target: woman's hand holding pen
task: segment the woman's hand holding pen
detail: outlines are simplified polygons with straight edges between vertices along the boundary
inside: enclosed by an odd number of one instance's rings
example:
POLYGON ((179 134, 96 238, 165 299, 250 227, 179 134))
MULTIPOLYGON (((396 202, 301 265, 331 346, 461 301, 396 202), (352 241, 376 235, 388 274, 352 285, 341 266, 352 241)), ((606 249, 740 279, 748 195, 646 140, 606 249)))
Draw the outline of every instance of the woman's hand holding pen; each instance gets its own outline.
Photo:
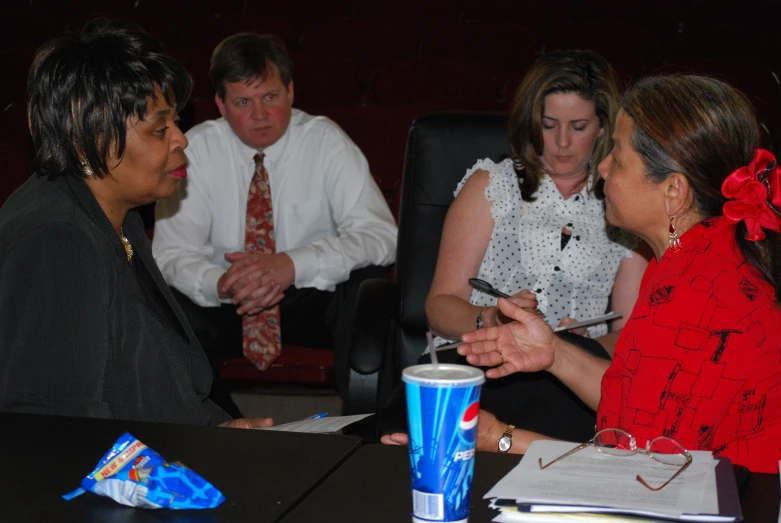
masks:
MULTIPOLYGON (((506 299, 515 305, 531 312, 536 312, 538 304, 535 293, 527 289, 525 289, 506 299)), ((516 321, 512 318, 507 316, 500 311, 498 307, 494 306, 488 308, 484 314, 485 327, 493 326, 497 326, 516 321)))
MULTIPOLYGON (((487 281, 477 278, 470 278, 468 281, 471 286, 477 290, 498 298, 502 298, 506 299, 515 305, 531 312, 535 312, 544 319, 544 315, 537 308, 538 303, 536 299, 536 294, 528 289, 524 289, 512 296, 510 296, 503 292, 495 288, 487 281)), ((499 308, 495 307, 485 307, 481 316, 485 327, 496 326, 515 321, 503 314, 499 308)))

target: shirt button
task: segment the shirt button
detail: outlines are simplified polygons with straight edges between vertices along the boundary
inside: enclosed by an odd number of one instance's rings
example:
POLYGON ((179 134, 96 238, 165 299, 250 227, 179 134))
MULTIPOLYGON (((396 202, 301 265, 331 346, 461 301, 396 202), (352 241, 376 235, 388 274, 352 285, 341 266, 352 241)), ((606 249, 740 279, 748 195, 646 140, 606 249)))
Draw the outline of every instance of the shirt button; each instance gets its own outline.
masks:
POLYGON ((560 267, 556 266, 554 267, 554 271, 560 271, 560 267))
POLYGON ((541 293, 542 291, 542 289, 541 288, 537 288, 535 291, 535 293, 541 293))
POLYGON ((580 197, 579 199, 579 195, 575 196, 574 200, 577 201, 579 201, 580 197))
POLYGON ((567 227, 573 227, 573 224, 571 223, 567 223, 567 227))
POLYGON ((575 236, 575 240, 578 241, 580 240, 580 236, 578 235, 579 236, 575 236))

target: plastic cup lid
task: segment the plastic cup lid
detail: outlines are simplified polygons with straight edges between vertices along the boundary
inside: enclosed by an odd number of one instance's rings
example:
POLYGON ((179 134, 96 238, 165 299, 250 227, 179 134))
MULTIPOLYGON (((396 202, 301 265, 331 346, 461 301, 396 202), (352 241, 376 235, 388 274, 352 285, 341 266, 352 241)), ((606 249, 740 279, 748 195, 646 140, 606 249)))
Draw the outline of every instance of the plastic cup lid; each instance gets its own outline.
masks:
POLYGON ((479 385, 485 382, 485 377, 483 371, 475 367, 465 365, 449 364, 423 364, 409 367, 403 370, 402 377, 403 382, 442 387, 462 387, 479 385))

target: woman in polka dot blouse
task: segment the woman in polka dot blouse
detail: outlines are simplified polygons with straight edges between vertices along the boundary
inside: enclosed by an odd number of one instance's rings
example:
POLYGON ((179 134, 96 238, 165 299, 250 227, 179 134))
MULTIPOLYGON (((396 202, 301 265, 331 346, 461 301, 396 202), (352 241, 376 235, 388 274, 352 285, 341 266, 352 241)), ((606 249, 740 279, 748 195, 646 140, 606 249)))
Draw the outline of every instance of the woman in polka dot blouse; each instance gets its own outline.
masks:
MULTIPOLYGON (((509 139, 515 158, 496 163, 488 159, 478 160, 455 190, 456 198, 445 221, 435 275, 426 304, 426 312, 431 331, 438 335, 434 345, 460 339, 464 333, 510 321, 496 309, 497 298, 471 288, 469 278, 480 278, 508 295, 517 306, 538 309, 552 327, 604 315, 608 307, 625 315, 608 326, 604 323, 577 331, 598 341, 580 339, 583 345, 607 359, 612 354, 617 337, 636 300, 640 281, 650 255, 637 239, 606 223, 601 181, 595 168, 610 151, 619 97, 612 68, 600 55, 589 51, 558 51, 539 57, 520 84, 509 120, 509 139)), ((577 399, 562 384, 546 373, 522 374, 488 383, 482 395, 482 406, 503 421, 560 438, 582 440, 593 436, 594 412, 577 399)), ((481 413, 481 422, 494 416, 481 413)))
MULTIPOLYGON (((456 198, 445 221, 436 271, 425 309, 432 331, 448 340, 460 339, 462 334, 474 330, 477 322, 486 327, 499 325, 506 321, 496 308, 496 298, 474 289, 469 285, 468 278, 480 278, 514 298, 511 301, 523 307, 536 307, 552 326, 605 314, 612 293, 612 309, 625 314, 610 326, 611 334, 598 339, 609 354, 638 293, 638 284, 648 260, 632 252, 638 240, 605 223, 600 180, 595 168, 612 147, 611 136, 617 109, 617 92, 611 67, 601 56, 589 51, 560 51, 541 56, 519 86, 509 124, 509 141, 521 167, 518 170, 510 159, 494 164, 490 159, 478 160, 455 190, 456 198)), ((609 334, 605 323, 588 328, 592 338, 609 334)))

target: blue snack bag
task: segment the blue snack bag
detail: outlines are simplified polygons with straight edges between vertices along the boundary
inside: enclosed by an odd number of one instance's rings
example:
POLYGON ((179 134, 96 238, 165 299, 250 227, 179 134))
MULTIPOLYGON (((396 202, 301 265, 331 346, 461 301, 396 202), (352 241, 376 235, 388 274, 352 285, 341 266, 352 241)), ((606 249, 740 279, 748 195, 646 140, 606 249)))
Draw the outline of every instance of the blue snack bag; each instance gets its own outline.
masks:
POLYGON ((200 476, 180 463, 167 462, 156 452, 126 432, 118 439, 110 450, 106 453, 92 472, 81 481, 81 488, 62 496, 65 500, 69 500, 87 491, 110 498, 121 504, 140 508, 204 509, 218 507, 225 499, 223 494, 200 476))

